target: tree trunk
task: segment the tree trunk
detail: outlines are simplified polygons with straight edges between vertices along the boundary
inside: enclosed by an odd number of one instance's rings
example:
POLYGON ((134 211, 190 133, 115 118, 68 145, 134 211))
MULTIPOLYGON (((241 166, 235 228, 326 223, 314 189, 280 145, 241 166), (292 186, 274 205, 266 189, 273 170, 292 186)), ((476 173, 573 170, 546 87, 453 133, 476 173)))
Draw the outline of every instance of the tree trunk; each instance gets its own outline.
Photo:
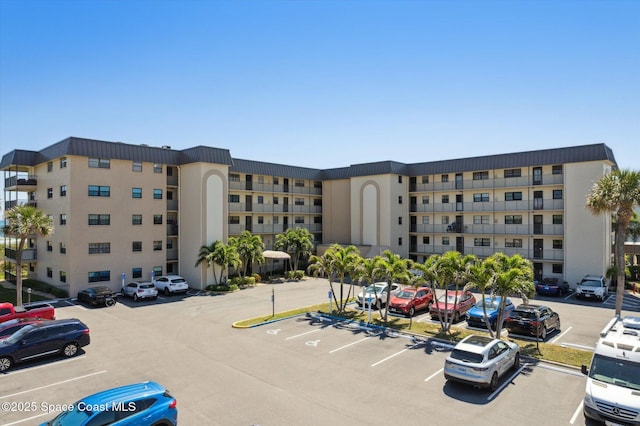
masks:
POLYGON ((17 250, 16 251, 16 306, 22 306, 23 302, 22 295, 22 256, 26 240, 27 238, 21 237, 19 241, 17 250))
POLYGON ((628 222, 624 222, 619 214, 616 229, 615 258, 617 269, 616 303, 615 310, 615 315, 620 317, 622 308, 624 294, 625 280, 624 243, 626 239, 626 230, 628 222))

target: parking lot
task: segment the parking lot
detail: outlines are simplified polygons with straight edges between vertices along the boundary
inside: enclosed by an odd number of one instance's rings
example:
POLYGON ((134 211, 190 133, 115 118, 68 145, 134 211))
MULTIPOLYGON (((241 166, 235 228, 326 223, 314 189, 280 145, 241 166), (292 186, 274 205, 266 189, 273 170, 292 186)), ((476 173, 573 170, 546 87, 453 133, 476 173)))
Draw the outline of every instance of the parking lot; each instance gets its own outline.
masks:
MULTIPOLYGON (((445 381, 442 370, 449 347, 441 343, 315 316, 291 318, 248 329, 233 329, 233 321, 327 301, 327 280, 309 280, 253 288, 222 296, 189 295, 159 298, 155 301, 135 303, 127 299, 110 308, 89 308, 71 301, 58 302, 56 310, 58 318, 78 317, 91 328, 92 343, 77 357, 69 359, 52 358, 18 366, 0 377, 0 402, 3 408, 0 425, 32 425, 53 418, 58 410, 93 392, 138 381, 155 380, 167 387, 178 400, 179 420, 182 425, 295 425, 421 423, 437 425, 464 422, 477 425, 585 424, 581 408, 585 379, 577 369, 523 360, 521 367, 502 379, 498 391, 491 392, 445 381)), ((558 344, 592 347, 599 332, 613 315, 614 296, 602 303, 577 301, 571 296, 564 298, 541 298, 534 303, 544 302, 561 314, 563 330, 547 339, 558 344)), ((624 314, 637 314, 640 310, 640 299, 627 295, 624 314)), ((430 320, 422 314, 415 321, 430 320)))

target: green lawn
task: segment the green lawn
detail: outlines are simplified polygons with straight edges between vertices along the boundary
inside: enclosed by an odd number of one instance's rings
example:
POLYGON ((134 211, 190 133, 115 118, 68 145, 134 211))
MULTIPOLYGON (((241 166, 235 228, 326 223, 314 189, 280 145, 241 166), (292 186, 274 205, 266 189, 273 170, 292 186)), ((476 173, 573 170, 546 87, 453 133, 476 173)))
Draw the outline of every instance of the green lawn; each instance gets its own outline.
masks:
MULTIPOLYGON (((9 302, 15 304, 16 302, 16 289, 8 289, 0 286, 0 301, 5 302, 9 302)), ((31 299, 32 302, 39 301, 45 301, 50 299, 38 295, 32 294, 31 299)), ((27 296, 26 292, 23 292, 23 302, 26 303, 27 301, 27 296)))

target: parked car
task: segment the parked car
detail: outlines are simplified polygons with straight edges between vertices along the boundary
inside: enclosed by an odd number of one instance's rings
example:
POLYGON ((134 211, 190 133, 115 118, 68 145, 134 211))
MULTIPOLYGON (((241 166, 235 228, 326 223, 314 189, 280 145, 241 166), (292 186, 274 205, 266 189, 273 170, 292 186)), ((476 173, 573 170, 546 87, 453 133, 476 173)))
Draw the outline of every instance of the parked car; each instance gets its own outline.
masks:
POLYGON ((506 322, 506 327, 510 334, 530 335, 535 337, 538 336, 543 340, 545 340, 549 331, 556 330, 560 330, 561 326, 559 314, 547 306, 537 305, 518 305, 511 313, 506 322))
POLYGON ((0 339, 4 339, 8 337, 22 328, 28 325, 33 324, 38 324, 48 320, 41 318, 17 318, 1 323, 0 324, 0 339))
POLYGON ((487 388, 493 391, 497 388, 499 377, 506 373, 511 368, 518 368, 520 360, 520 348, 516 343, 478 335, 470 335, 458 343, 445 360, 444 375, 447 380, 452 380, 487 388))
POLYGON ((432 319, 439 319, 439 313, 443 316, 448 315, 449 317, 453 316, 453 321, 458 322, 472 307, 476 303, 476 299, 472 292, 460 290, 458 291, 448 291, 447 293, 443 293, 429 308, 429 312, 432 319))
POLYGON ((429 287, 421 287, 417 288, 411 287, 406 287, 392 295, 389 305, 389 311, 405 315, 412 317, 417 312, 424 309, 428 309, 433 301, 433 293, 429 287))
POLYGON ((158 295, 158 291, 157 290, 152 282, 142 281, 138 281, 130 283, 122 289, 122 295, 130 297, 135 301, 142 299, 156 299, 158 295))
POLYGON ((569 286, 568 282, 563 280, 559 278, 543 278, 541 282, 536 282, 536 290, 537 294, 542 295, 547 295, 560 296, 569 293, 569 286))
POLYGON ((587 275, 578 284, 576 290, 576 298, 588 298, 603 301, 608 297, 609 291, 607 279, 603 276, 595 276, 587 275))
POLYGON ((90 344, 90 329, 78 319, 63 319, 58 320, 45 321, 39 324, 31 324, 24 327, 5 339, 0 340, 0 372, 4 372, 18 363, 40 357, 57 354, 61 354, 66 357, 75 356, 80 348, 90 344))
POLYGON ((99 392, 83 398, 70 406, 70 409, 61 413, 51 421, 42 424, 39 426, 73 426, 106 425, 153 425, 176 426, 178 414, 176 399, 161 385, 151 381, 131 384, 99 392))
POLYGON ((87 303, 93 306, 111 306, 116 303, 117 297, 117 293, 113 292, 109 287, 105 286, 93 286, 80 291, 77 296, 78 301, 81 302, 87 303))
MULTIPOLYGON (((377 282, 366 287, 364 291, 362 291, 357 295, 356 302, 358 306, 366 308, 370 306, 373 308, 380 309, 386 305, 388 282, 377 282)), ((400 285, 396 283, 392 283, 391 287, 392 295, 398 290, 400 289, 400 285)))
MULTIPOLYGON (((492 329, 496 330, 500 304, 502 299, 499 295, 494 297, 485 297, 484 300, 480 300, 467 312, 467 322, 469 326, 480 327, 486 327, 485 316, 485 310, 489 324, 492 329)), ((515 307, 511 299, 506 298, 503 316, 503 322, 508 317, 515 307)))
POLYGON ((9 302, 0 302, 0 323, 18 318, 36 318, 55 319, 55 309, 51 304, 45 303, 38 303, 21 306, 15 306, 9 302))
POLYGON ((153 282, 159 292, 163 292, 167 296, 171 294, 180 293, 186 293, 189 288, 187 281, 183 277, 176 275, 168 275, 166 276, 161 276, 154 278, 152 282, 153 282))

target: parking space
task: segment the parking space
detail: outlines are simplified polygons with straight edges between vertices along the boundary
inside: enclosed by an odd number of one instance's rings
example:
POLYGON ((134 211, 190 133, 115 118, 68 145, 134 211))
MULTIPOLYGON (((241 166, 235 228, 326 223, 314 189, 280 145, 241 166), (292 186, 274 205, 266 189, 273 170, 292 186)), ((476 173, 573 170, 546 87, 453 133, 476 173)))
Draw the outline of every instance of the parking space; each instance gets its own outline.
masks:
MULTIPOLYGON (((477 425, 538 424, 585 424, 580 407, 585 378, 577 370, 524 361, 520 368, 501 380, 501 388, 495 393, 445 381, 442 370, 450 346, 438 342, 351 323, 327 320, 318 316, 293 318, 243 330, 230 328, 233 321, 317 303, 326 299, 326 282, 259 287, 224 296, 196 295, 172 296, 154 301, 135 302, 127 300, 109 308, 92 308, 72 302, 59 302, 56 307, 57 318, 80 318, 90 327, 92 342, 79 357, 68 359, 53 358, 23 365, 0 376, 0 403, 11 403, 0 417, 0 425, 32 425, 53 417, 63 407, 90 393, 136 381, 155 380, 167 387, 177 399, 180 424, 234 425, 353 424, 372 425, 421 421, 430 424, 448 424, 453 420, 477 425)), ((573 303, 560 299, 547 302, 563 317, 563 331, 548 338, 569 343, 595 342, 596 335, 612 315, 612 309, 573 303)), ((414 321, 431 320, 424 313, 414 321)), ((464 321, 456 326, 467 327, 464 321)))

